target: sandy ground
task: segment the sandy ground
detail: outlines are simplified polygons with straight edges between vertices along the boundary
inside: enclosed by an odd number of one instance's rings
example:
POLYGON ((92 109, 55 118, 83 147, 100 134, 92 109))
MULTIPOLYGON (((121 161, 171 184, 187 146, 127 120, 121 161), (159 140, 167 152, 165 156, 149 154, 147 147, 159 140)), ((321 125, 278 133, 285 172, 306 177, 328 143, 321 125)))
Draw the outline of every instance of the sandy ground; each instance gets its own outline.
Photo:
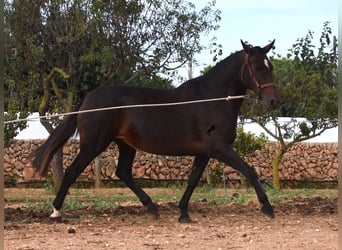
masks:
POLYGON ((191 202, 189 211, 194 221, 192 224, 178 224, 179 211, 176 203, 159 203, 160 219, 155 219, 145 213, 145 209, 140 204, 131 202, 123 202, 116 210, 98 211, 87 209, 74 211, 70 213, 64 213, 62 222, 53 222, 47 219, 50 211, 39 213, 32 212, 21 203, 12 202, 5 205, 5 239, 4 243, 5 249, 131 249, 262 249, 320 249, 337 249, 338 235, 337 201, 317 197, 313 198, 295 198, 287 203, 275 206, 276 219, 270 219, 266 217, 257 210, 258 203, 251 202, 241 205, 233 203, 225 206, 220 206, 207 202, 191 202))

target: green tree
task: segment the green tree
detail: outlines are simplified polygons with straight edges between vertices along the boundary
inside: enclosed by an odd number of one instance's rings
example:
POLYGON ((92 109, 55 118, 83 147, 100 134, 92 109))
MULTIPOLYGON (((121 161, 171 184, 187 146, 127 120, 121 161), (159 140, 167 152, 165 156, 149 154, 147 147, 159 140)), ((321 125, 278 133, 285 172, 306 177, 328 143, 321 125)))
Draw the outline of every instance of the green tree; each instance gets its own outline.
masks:
POLYGON ((326 130, 337 126, 337 64, 338 58, 336 37, 332 35, 331 29, 327 21, 323 26, 323 30, 320 37, 318 49, 314 44, 314 39, 313 32, 309 31, 307 35, 303 38, 299 38, 289 51, 289 53, 286 58, 272 58, 272 62, 274 66, 274 79, 278 86, 278 91, 281 97, 282 102, 278 110, 271 112, 265 112, 261 104, 252 99, 246 100, 243 107, 244 111, 243 113, 245 118, 249 118, 256 122, 272 137, 280 143, 280 147, 274 158, 272 163, 273 171, 273 184, 275 188, 280 188, 278 167, 284 153, 295 143, 313 138, 320 135, 326 130), (283 123, 279 122, 279 117, 291 117, 290 121, 283 123), (274 128, 266 127, 270 123, 274 123, 274 128), (295 119, 299 117, 305 118, 307 120, 295 119))
MULTIPOLYGON (((171 80, 159 77, 158 72, 172 78, 174 70, 186 63, 193 54, 200 51, 203 47, 200 42, 201 35, 217 29, 220 18, 220 12, 214 9, 214 0, 198 12, 195 6, 182 0, 163 1, 159 0, 116 0, 112 1, 86 0, 69 1, 65 0, 50 1, 46 0, 32 1, 16 0, 10 1, 6 0, 5 5, 5 48, 8 55, 5 64, 5 109, 7 113, 6 119, 11 119, 19 114, 21 118, 32 112, 37 112, 41 115, 68 112, 73 110, 88 91, 103 84, 130 84, 146 86, 171 87, 171 80)), ((7 139, 15 136, 17 130, 24 127, 25 123, 6 126, 7 139)), ((59 123, 59 119, 40 120, 49 133, 59 123)), ((61 175, 62 158, 60 151, 56 167, 61 175)))

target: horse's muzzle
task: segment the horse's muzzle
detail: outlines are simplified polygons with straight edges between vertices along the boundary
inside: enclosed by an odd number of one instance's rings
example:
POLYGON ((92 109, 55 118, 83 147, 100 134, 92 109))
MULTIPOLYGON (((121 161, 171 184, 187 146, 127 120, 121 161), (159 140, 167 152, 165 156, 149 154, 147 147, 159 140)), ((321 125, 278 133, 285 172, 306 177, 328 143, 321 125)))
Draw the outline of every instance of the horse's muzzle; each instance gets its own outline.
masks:
POLYGON ((264 101, 265 104, 268 110, 273 110, 277 108, 279 106, 280 100, 278 96, 274 96, 274 97, 265 98, 264 101))
POLYGON ((270 88, 268 89, 264 89, 264 91, 261 91, 260 96, 259 96, 264 103, 268 110, 273 110, 277 108, 279 106, 280 100, 279 96, 276 91, 276 88, 270 88))

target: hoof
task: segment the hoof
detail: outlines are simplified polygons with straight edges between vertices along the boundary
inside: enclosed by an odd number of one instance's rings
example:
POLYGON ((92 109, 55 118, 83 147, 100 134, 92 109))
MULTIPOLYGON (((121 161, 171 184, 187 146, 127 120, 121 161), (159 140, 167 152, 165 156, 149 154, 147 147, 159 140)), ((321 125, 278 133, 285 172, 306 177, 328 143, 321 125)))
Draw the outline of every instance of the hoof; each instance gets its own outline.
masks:
POLYGON ((50 216, 49 219, 52 221, 58 222, 62 222, 62 219, 61 212, 53 207, 53 212, 50 216))
POLYGON ((158 211, 156 213, 155 211, 151 212, 148 211, 148 215, 155 219, 159 219, 160 217, 160 215, 158 211))
POLYGON ((62 217, 61 216, 55 217, 50 216, 49 219, 50 221, 55 222, 61 223, 62 221, 62 217))
POLYGON ((268 216, 269 217, 273 219, 275 218, 275 216, 274 211, 272 207, 267 207, 263 206, 261 209, 261 212, 268 216))
POLYGON ((158 218, 160 217, 158 209, 154 204, 153 206, 149 206, 147 210, 147 213, 153 217, 154 218, 158 218))
POLYGON ((189 224, 190 223, 194 223, 191 219, 190 217, 180 217, 179 219, 179 223, 189 224))

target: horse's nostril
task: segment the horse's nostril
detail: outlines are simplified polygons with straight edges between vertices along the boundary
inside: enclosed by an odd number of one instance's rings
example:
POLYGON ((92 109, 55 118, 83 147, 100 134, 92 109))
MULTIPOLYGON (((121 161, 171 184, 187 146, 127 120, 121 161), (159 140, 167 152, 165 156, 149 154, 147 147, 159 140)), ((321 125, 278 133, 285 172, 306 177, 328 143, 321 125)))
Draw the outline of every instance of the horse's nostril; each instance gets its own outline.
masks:
POLYGON ((273 107, 274 109, 275 103, 274 99, 270 99, 272 100, 270 101, 271 107, 273 107))

